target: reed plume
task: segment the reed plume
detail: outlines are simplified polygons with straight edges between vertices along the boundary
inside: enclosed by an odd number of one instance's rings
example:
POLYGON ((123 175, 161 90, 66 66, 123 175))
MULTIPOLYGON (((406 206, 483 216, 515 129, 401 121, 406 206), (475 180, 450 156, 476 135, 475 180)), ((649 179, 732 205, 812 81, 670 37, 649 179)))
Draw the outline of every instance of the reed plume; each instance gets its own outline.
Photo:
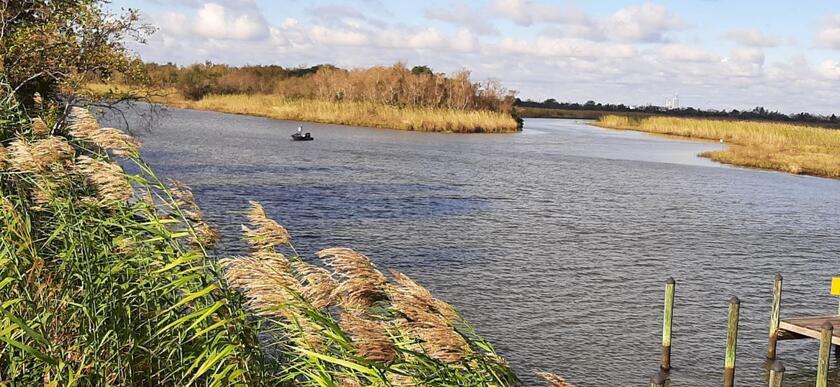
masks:
POLYGON ((89 184, 96 190, 97 198, 106 203, 125 202, 133 196, 133 189, 120 166, 116 164, 98 160, 85 156, 79 156, 77 160, 77 168, 78 172, 85 176, 89 184))
MULTIPOLYGON (((257 313, 258 315, 284 319, 292 330, 292 339, 299 344, 317 351, 324 351, 325 345, 320 326, 307 315, 307 302, 315 307, 307 297, 307 289, 292 272, 292 263, 283 255, 275 251, 257 251, 246 257, 222 259, 221 263, 225 269, 225 278, 231 286, 240 290, 248 299, 246 306, 257 313)), ((313 282, 312 286, 322 286, 313 282)))
POLYGON ((281 225, 272 219, 268 218, 261 204, 255 201, 249 201, 251 207, 247 217, 254 228, 253 229, 243 225, 242 227, 243 231, 246 235, 248 241, 255 250, 270 250, 283 245, 288 245, 290 239, 288 231, 281 225))
POLYGON ((260 252, 244 257, 223 259, 221 263, 225 269, 225 278, 231 286, 241 290, 248 299, 247 306, 261 315, 275 317, 288 317, 287 309, 291 306, 296 305, 300 302, 294 293, 300 293, 301 285, 291 274, 289 260, 282 254, 275 252, 260 252))
POLYGON ((389 337, 385 323, 381 321, 373 319, 361 313, 356 313, 351 312, 342 314, 340 324, 341 328, 351 337, 358 356, 363 357, 371 361, 382 363, 388 363, 394 360, 397 355, 393 343, 389 337))
POLYGON ((385 288, 387 280, 382 273, 375 268, 369 258, 349 248, 329 248, 318 252, 317 255, 333 268, 337 277, 339 277, 339 283, 335 290, 340 298, 341 306, 347 309, 363 309, 371 306, 378 301, 387 299, 385 288))
POLYGON ((173 203, 180 211, 184 216, 185 219, 191 223, 192 229, 195 234, 191 241, 194 244, 205 246, 211 246, 217 244, 219 237, 219 233, 214 227, 205 221, 203 212, 198 205, 193 193, 190 187, 174 179, 170 179, 170 192, 174 199, 173 203))
POLYGON ((331 277, 330 272, 322 268, 313 266, 302 261, 294 261, 291 265, 297 277, 304 284, 301 293, 304 299, 308 301, 315 309, 322 309, 327 307, 333 303, 333 293, 337 285, 334 279, 331 277))
POLYGON ((0 169, 4 169, 6 167, 8 156, 8 152, 5 147, 1 144, 0 145, 0 169))
POLYGON ((133 137, 115 128, 104 128, 100 127, 97 120, 87 109, 79 108, 72 108, 71 115, 70 135, 93 144, 102 149, 111 151, 115 154, 120 155, 135 154, 138 150, 140 145, 133 137))
POLYGON ((44 136, 49 135, 51 130, 44 120, 40 118, 34 118, 31 123, 32 133, 37 136, 44 136))
POLYGON ((15 140, 10 146, 8 150, 8 161, 13 169, 20 172, 38 173, 53 172, 64 172, 70 159, 71 159, 75 152, 73 148, 67 141, 60 137, 51 136, 45 139, 30 142, 23 140, 15 140))
POLYGON ((536 374, 548 382, 547 387, 575 387, 570 383, 563 378, 553 373, 547 372, 537 372, 536 374))
POLYGON ((407 299, 411 299, 414 306, 418 308, 423 308, 428 312, 437 314, 444 318, 450 325, 462 319, 453 306, 436 298, 426 288, 412 280, 411 278, 404 274, 394 270, 390 270, 390 272, 400 287, 390 287, 391 290, 401 293, 407 299))
POLYGON ((418 284, 402 273, 391 271, 400 286, 389 286, 389 293, 393 307, 407 317, 407 321, 403 323, 411 334, 421 340, 420 345, 429 356, 446 363, 452 363, 462 361, 469 353, 469 346, 466 340, 451 325, 460 318, 451 306, 434 298, 428 290, 418 284))

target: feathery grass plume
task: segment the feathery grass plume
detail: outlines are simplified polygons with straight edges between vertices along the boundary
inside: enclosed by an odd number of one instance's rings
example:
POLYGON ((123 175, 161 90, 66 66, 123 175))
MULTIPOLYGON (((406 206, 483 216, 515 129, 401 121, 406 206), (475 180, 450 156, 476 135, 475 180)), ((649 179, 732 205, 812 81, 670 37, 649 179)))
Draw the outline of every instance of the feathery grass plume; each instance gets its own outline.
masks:
POLYGON ((105 150, 109 150, 118 155, 126 155, 136 153, 140 147, 139 142, 129 135, 116 128, 101 128, 98 123, 95 117, 86 109, 75 107, 71 109, 71 122, 69 134, 77 138, 92 143, 98 147, 105 150))
POLYGON ((422 385, 411 376, 403 375, 392 372, 388 374, 387 379, 391 386, 396 387, 403 387, 418 386, 422 385))
POLYGON ((64 171, 69 159, 73 156, 75 152, 73 148, 67 141, 60 137, 52 136, 47 138, 35 141, 31 143, 20 139, 14 141, 10 146, 8 150, 9 156, 9 162, 14 170, 21 172, 38 173, 64 171))
POLYGON ((389 337, 385 323, 381 321, 370 318, 360 313, 346 312, 341 315, 340 325, 343 331, 349 334, 356 349, 356 354, 371 361, 382 363, 388 363, 394 360, 397 355, 393 343, 389 337))
POLYGON ((337 381, 337 383, 338 387, 362 387, 362 385, 357 379, 348 377, 340 377, 337 381))
POLYGON ((174 199, 174 203, 183 214, 186 219, 191 222, 195 237, 191 242, 194 244, 199 244, 205 246, 211 246, 217 244, 219 237, 219 233, 215 228, 205 221, 203 212, 198 205, 190 187, 174 179, 170 179, 170 191, 174 199))
POLYGON ((5 167, 7 163, 8 153, 5 147, 1 144, 0 145, 0 169, 6 168, 5 167))
POLYGON ((115 154, 124 155, 131 152, 136 152, 139 147, 139 143, 130 136, 119 130, 114 128, 101 128, 96 119, 87 109, 79 108, 73 108, 71 111, 71 118, 72 122, 69 133, 75 137, 92 143, 100 148, 114 151, 115 154))
POLYGON ((387 299, 385 288, 387 280, 381 272, 375 268, 369 258, 349 248, 330 248, 319 251, 317 255, 333 268, 340 281, 334 292, 340 297, 341 306, 347 309, 363 309, 369 307, 378 301, 387 299))
POLYGON ((78 171, 87 178, 88 183, 96 190, 98 199, 109 204, 114 203, 124 202, 130 199, 133 195, 133 189, 120 166, 116 164, 98 160, 85 156, 79 156, 77 160, 78 171))
POLYGON ((300 293, 301 284, 291 274, 289 260, 280 253, 264 251, 245 257, 223 259, 221 263, 225 270, 225 278, 232 287, 239 289, 248 299, 246 305, 260 315, 275 317, 289 317, 287 310, 298 305, 301 301, 294 295, 300 293))
POLYGON ((332 304, 333 298, 333 293, 337 285, 335 281, 331 276, 329 271, 322 268, 313 266, 302 261, 295 261, 291 263, 294 272, 303 284, 301 294, 315 309, 322 309, 332 304))
POLYGON ((426 354, 435 359, 447 363, 457 363, 464 359, 469 353, 469 346, 465 339, 450 326, 439 325, 429 321, 416 321, 414 322, 409 322, 410 332, 412 334, 421 340, 420 345, 426 354))
POLYGON ((547 372, 537 372, 536 374, 548 382, 547 387, 575 387, 570 383, 563 378, 553 373, 547 372))
POLYGON ((51 130, 44 120, 40 118, 34 118, 31 123, 32 133, 37 136, 45 136, 49 134, 51 130))
POLYGON ((249 222, 255 227, 252 229, 242 225, 243 231, 246 235, 248 241, 255 250, 269 250, 282 245, 288 245, 290 239, 288 231, 281 225, 272 219, 268 218, 261 204, 255 201, 249 201, 250 207, 248 215, 249 222))
POLYGON ((88 109, 77 107, 72 107, 69 116, 71 124, 69 128, 70 129, 69 133, 78 138, 85 138, 89 137, 100 128, 98 121, 88 109))
POLYGON ((469 352, 469 346, 465 338, 453 329, 452 324, 461 319, 453 308, 445 303, 434 298, 429 291, 403 274, 392 270, 391 272, 400 286, 389 286, 389 294, 393 307, 406 316, 407 320, 404 324, 408 327, 409 332, 421 340, 420 345, 429 356, 446 363, 452 363, 457 362, 465 358, 469 352))
POLYGON ((413 298, 413 304, 417 307, 425 307, 429 312, 436 313, 447 320, 450 324, 463 320, 454 307, 443 301, 436 298, 424 287, 414 281, 406 275, 395 270, 389 270, 393 277, 400 287, 390 287, 391 290, 401 292, 407 296, 413 298))

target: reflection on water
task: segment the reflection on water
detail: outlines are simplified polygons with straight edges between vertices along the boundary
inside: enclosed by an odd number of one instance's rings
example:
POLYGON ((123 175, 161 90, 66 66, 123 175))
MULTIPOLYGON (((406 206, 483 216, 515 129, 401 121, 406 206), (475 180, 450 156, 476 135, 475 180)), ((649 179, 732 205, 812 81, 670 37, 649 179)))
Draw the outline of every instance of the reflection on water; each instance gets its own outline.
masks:
MULTIPOLYGON (((298 123, 204 112, 173 110, 152 133, 143 134, 144 155, 164 175, 177 178, 192 186, 202 206, 224 233, 224 254, 242 253, 239 230, 249 198, 263 202, 268 213, 290 228, 299 250, 311 252, 334 245, 353 247, 371 256, 379 266, 402 270, 460 309, 515 367, 529 384, 536 384, 532 370, 554 370, 580 386, 643 385, 658 366, 664 281, 669 275, 677 279, 673 348, 674 385, 718 386, 722 377, 727 302, 733 293, 742 298, 741 336, 738 346, 737 380, 743 385, 763 385, 763 368, 773 275, 779 270, 786 276, 782 315, 836 311, 836 300, 827 295, 829 275, 837 273, 840 248, 840 181, 726 167, 695 156, 700 151, 720 148, 720 144, 691 142, 596 128, 579 121, 526 119, 524 133, 509 135, 462 135, 419 133, 331 125, 303 124, 318 140, 304 143, 288 141, 298 123)), ((815 372, 817 342, 781 342, 780 357, 787 365, 786 381, 807 386, 815 372)))

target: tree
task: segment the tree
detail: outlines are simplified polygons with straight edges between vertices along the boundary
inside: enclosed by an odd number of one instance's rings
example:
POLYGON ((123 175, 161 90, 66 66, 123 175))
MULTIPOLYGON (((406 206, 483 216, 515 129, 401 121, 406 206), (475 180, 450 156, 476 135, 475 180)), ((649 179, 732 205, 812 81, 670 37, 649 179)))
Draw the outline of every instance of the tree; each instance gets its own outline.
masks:
POLYGON ((131 39, 141 42, 152 29, 139 23, 138 11, 130 9, 121 15, 110 14, 104 7, 105 1, 98 0, 0 0, 0 69, 6 80, 24 104, 32 104, 32 96, 37 92, 45 98, 50 98, 58 94, 60 88, 65 93, 73 93, 81 83, 92 77, 106 79, 117 72, 129 77, 140 76, 138 62, 133 61, 123 43, 131 39))
POLYGON ((419 75, 424 74, 432 75, 433 74, 433 70, 429 67, 424 65, 419 65, 421 66, 415 66, 411 69, 411 73, 415 75, 419 75))

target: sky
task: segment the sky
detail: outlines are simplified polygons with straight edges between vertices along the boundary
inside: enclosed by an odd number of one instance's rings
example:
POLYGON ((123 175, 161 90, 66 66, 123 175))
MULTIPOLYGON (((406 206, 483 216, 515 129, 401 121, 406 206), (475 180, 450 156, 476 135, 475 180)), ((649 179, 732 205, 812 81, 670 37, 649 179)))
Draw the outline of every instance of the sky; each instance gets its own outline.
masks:
POLYGON ((595 1, 501 0, 449 1, 331 0, 293 1, 273 0, 114 0, 109 6, 115 11, 127 8, 139 9, 144 21, 158 28, 145 44, 129 44, 144 60, 185 65, 207 61, 236 65, 273 64, 291 67, 328 63, 347 68, 394 64, 427 65, 440 73, 468 69, 475 80, 497 79, 524 99, 584 102, 590 100, 631 105, 662 104, 676 93, 682 106, 718 109, 749 109, 759 106, 788 113, 807 111, 821 114, 840 113, 840 1, 789 0, 739 1, 711 0, 639 1, 603 0, 595 1))

